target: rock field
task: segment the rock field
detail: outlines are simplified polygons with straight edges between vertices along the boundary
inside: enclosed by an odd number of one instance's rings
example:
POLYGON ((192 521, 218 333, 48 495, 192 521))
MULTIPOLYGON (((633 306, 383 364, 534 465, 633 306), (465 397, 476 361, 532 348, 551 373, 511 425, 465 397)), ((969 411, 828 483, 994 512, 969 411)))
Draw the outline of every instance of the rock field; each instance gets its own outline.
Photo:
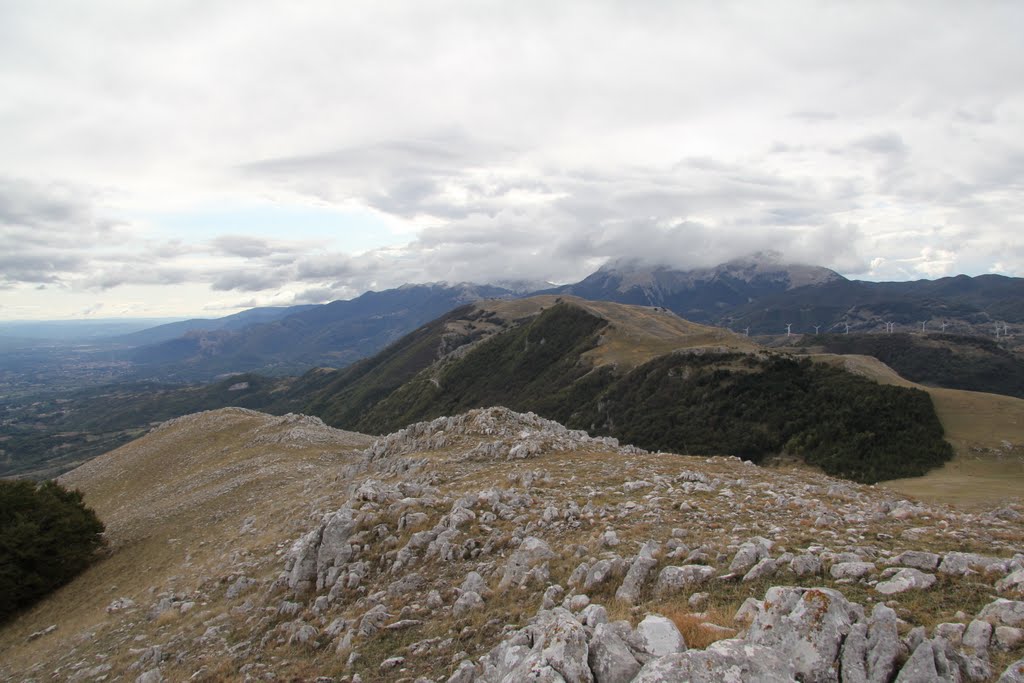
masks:
MULTIPOLYGON (((264 488, 257 503, 226 510, 215 522, 233 530, 217 542, 205 537, 202 527, 179 530, 173 560, 147 577, 143 567, 128 562, 134 546, 115 537, 121 527, 138 537, 138 524, 111 524, 115 552, 95 570, 112 582, 119 555, 136 582, 131 592, 107 591, 101 615, 83 605, 69 626, 45 633, 47 610, 25 616, 30 635, 9 628, 0 640, 0 676, 5 680, 133 681, 298 680, 320 681, 577 682, 760 681, 847 682, 1024 681, 1024 507, 1016 500, 970 510, 914 503, 882 487, 859 486, 802 469, 762 468, 731 458, 649 453, 499 407, 414 425, 360 448, 351 448, 358 435, 328 429, 313 417, 274 418, 232 408, 173 421, 126 448, 124 459, 144 447, 156 452, 185 429, 200 434, 207 424, 249 420, 234 442, 218 441, 217 449, 243 447, 276 459, 307 450, 317 466, 302 466, 288 494, 264 488)), ((92 474, 76 480, 88 496, 116 469, 94 460, 92 474)), ((235 490, 218 484, 213 502, 235 490)), ((75 583, 51 599, 69 601, 75 583)), ((178 503, 169 516, 199 505, 178 503)))

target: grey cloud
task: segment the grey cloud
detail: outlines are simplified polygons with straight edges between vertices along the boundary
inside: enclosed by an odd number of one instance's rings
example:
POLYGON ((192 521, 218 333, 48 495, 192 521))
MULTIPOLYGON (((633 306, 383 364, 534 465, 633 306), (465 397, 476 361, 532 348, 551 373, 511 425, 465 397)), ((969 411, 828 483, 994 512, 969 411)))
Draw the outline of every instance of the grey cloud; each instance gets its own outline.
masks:
POLYGON ((312 281, 334 279, 351 276, 359 272, 359 268, 349 256, 342 254, 323 254, 312 256, 307 256, 298 260, 296 264, 296 278, 303 281, 312 281))
POLYGON ((278 288, 292 280, 292 274, 285 270, 264 269, 244 269, 230 270, 219 275, 212 281, 211 288, 217 291, 227 291, 234 290, 255 292, 278 288))
POLYGON ((219 251, 227 255, 254 258, 264 257, 272 254, 273 250, 266 240, 243 235, 222 235, 212 240, 212 246, 219 251))
POLYGON ((62 253, 55 250, 41 251, 33 249, 26 249, 19 245, 5 244, 6 240, 0 239, 0 249, 4 250, 0 258, 0 282, 11 283, 21 282, 34 284, 39 283, 53 284, 61 282, 61 274, 80 269, 85 266, 86 260, 76 253, 62 253))
POLYGON ((185 268, 164 266, 152 263, 148 264, 127 263, 108 267, 101 267, 94 270, 80 280, 84 287, 102 290, 108 290, 124 285, 177 285, 193 280, 197 274, 193 271, 185 268))
POLYGON ((794 112, 790 114, 791 118, 811 123, 818 122, 826 122, 833 121, 839 118, 838 114, 834 112, 810 110, 794 112))
POLYGON ((896 133, 888 132, 864 137, 852 143, 848 148, 856 150, 862 150, 873 153, 888 156, 903 156, 909 153, 909 149, 902 137, 896 133))

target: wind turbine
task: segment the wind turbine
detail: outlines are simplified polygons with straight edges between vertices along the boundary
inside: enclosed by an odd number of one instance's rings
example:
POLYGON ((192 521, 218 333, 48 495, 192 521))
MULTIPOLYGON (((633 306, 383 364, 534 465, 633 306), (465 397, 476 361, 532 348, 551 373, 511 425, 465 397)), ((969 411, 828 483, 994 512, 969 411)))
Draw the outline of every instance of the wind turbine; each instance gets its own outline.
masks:
POLYGON ((843 324, 845 325, 845 334, 847 334, 848 335, 850 331, 850 326, 848 322, 843 324))
POLYGON ((790 337, 791 335, 791 331, 792 323, 788 323, 790 324, 786 324, 787 330, 787 337, 790 337))
POLYGON ((749 337, 750 326, 749 328, 749 326, 745 328, 744 333, 745 331, 745 336, 749 337))
POLYGON ((941 324, 941 331, 944 333, 948 323, 944 321, 941 324))
POLYGON ((925 333, 926 331, 926 321, 922 321, 921 324, 921 329, 922 333, 925 333))
POLYGON ((821 326, 819 325, 815 325, 814 327, 816 337, 819 333, 819 331, 821 326))

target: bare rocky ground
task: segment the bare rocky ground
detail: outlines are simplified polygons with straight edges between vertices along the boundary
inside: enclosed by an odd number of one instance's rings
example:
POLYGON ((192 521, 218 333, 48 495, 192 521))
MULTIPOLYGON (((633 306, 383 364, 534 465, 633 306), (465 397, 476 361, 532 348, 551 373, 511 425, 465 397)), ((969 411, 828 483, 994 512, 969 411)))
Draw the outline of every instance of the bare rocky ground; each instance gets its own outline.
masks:
POLYGON ((66 476, 108 524, 111 556, 0 632, 0 676, 3 680, 136 681, 555 681, 1024 681, 1024 509, 1018 500, 969 511, 908 500, 887 488, 856 485, 803 470, 761 468, 730 458, 648 453, 574 432, 541 418, 494 408, 421 423, 381 439, 330 429, 314 418, 229 409, 180 418, 66 476))

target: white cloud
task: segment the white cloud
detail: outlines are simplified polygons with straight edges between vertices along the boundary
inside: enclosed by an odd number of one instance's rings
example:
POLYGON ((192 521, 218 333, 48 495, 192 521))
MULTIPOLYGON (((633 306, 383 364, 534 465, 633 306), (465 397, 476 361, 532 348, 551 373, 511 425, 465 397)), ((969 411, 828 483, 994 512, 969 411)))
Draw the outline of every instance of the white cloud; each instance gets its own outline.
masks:
POLYGON ((996 271, 1023 276, 1024 226, 1024 44, 1018 38, 1024 7, 1016 3, 861 4, 700 2, 683 3, 315 2, 129 2, 54 2, 0 4, 0 281, 0 312, 26 305, 56 318, 103 303, 105 311, 176 305, 172 313, 191 313, 212 304, 322 300, 409 281, 521 278, 572 281, 612 256, 657 259, 681 266, 704 265, 768 247, 857 276, 885 279, 996 271), (273 207, 274 221, 236 211, 210 217, 209 207, 273 207))

